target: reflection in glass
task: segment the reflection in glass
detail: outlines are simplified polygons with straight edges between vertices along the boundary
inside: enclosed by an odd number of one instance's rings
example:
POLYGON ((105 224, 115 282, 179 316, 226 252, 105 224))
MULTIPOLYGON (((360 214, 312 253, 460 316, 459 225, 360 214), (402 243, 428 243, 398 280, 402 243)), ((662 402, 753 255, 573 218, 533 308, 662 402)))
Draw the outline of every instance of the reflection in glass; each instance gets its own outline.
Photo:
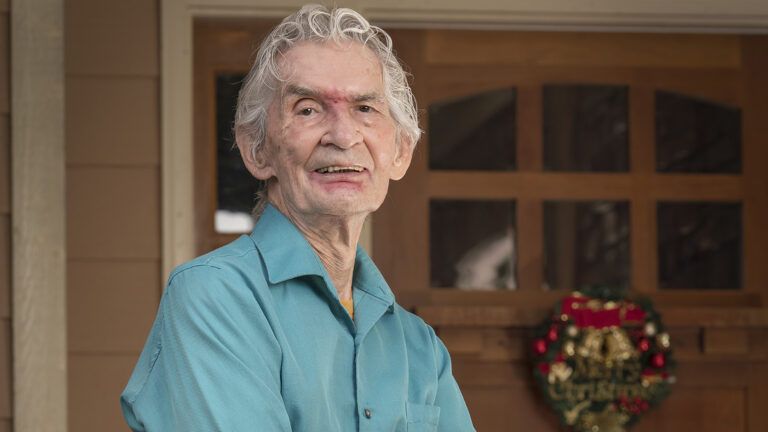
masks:
POLYGON ((656 155, 658 172, 738 173, 741 171, 741 111, 737 108, 695 99, 678 94, 659 91, 656 94, 656 155))
POLYGON ((624 201, 549 201, 544 203, 544 229, 545 289, 578 289, 588 286, 602 285, 622 289, 629 285, 630 272, 629 205, 624 201))
POLYGON ((557 171, 591 171, 610 172, 627 171, 629 164, 628 141, 628 90, 626 86, 570 85, 546 85, 543 89, 543 122, 544 166, 546 170, 557 171))
POLYGON ((659 286, 663 289, 741 289, 742 279, 742 236, 741 203, 667 202, 658 203, 658 230, 659 286))
POLYGON ((447 170, 514 170, 516 165, 515 153, 516 103, 516 93, 514 89, 505 89, 474 95, 456 100, 434 103, 428 107, 429 125, 428 135, 429 143, 429 159, 430 169, 447 170))
POLYGON ((432 200, 430 204, 430 239, 431 285, 436 288, 452 287, 464 289, 516 289, 515 263, 516 259, 515 228, 515 202, 504 201, 432 200))
POLYGON ((238 95, 244 74, 224 74, 216 75, 216 122, 217 144, 216 160, 217 176, 217 210, 215 214, 215 231, 222 233, 232 233, 247 232, 252 229, 253 223, 251 216, 251 210, 255 204, 255 195, 258 183, 245 168, 235 144, 232 128, 238 95))

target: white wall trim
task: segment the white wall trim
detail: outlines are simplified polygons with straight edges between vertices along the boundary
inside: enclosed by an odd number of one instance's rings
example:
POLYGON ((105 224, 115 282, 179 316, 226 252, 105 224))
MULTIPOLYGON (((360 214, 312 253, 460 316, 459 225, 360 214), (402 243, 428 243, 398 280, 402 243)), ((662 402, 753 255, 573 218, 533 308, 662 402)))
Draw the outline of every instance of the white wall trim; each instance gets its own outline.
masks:
POLYGON ((12 260, 14 407, 14 430, 18 432, 66 432, 67 425, 66 273, 65 131, 64 120, 64 10, 63 0, 13 0, 10 7, 11 20, 12 222, 12 260))
MULTIPOLYGON (((589 1, 559 0, 511 1, 503 0, 445 0, 438 2, 423 0, 359 0, 334 2, 355 8, 377 23, 400 27, 478 28, 483 29, 635 32, 750 33, 768 33, 768 2, 761 0, 680 0, 672 2, 665 0, 595 0, 589 1)), ((162 0, 162 77, 163 263, 164 276, 174 266, 194 256, 193 194, 192 71, 192 22, 195 17, 282 17, 295 10, 305 2, 292 0, 162 0)), ((369 229, 365 235, 370 242, 369 229)))

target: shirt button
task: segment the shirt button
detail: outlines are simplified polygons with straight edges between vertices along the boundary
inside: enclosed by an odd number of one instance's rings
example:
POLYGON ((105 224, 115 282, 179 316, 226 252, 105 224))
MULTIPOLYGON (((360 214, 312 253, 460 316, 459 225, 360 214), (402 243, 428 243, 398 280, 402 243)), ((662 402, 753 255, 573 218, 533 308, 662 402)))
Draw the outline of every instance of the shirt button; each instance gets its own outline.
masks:
POLYGON ((364 410, 364 414, 367 419, 370 419, 372 417, 372 413, 370 409, 369 408, 365 408, 364 410))

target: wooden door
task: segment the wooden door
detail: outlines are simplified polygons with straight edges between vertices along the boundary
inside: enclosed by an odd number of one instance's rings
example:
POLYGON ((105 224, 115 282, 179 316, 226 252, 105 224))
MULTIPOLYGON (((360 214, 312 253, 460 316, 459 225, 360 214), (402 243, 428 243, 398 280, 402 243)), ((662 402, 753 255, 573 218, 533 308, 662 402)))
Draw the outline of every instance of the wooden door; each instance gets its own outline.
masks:
POLYGON ((644 416, 635 431, 760 431, 768 429, 768 358, 768 274, 766 270, 768 233, 761 222, 768 219, 765 130, 768 107, 768 38, 760 36, 490 32, 482 31, 398 30, 392 32, 399 55, 410 67, 426 133, 406 178, 392 186, 387 202, 374 216, 374 257, 404 306, 411 308, 433 325, 452 353, 455 372, 479 431, 559 431, 558 421, 538 395, 532 378, 529 351, 531 329, 542 321, 558 298, 583 284, 606 282, 652 298, 670 330, 679 365, 672 396, 658 409, 644 416), (478 244, 487 252, 495 249, 485 240, 493 224, 510 245, 496 279, 463 279, 460 274, 477 251, 466 251, 460 263, 455 248, 478 244), (717 142, 714 159, 702 158, 700 142, 717 142), (602 244, 604 252, 584 257, 584 242, 602 244), (443 271, 453 265, 455 278, 443 271))

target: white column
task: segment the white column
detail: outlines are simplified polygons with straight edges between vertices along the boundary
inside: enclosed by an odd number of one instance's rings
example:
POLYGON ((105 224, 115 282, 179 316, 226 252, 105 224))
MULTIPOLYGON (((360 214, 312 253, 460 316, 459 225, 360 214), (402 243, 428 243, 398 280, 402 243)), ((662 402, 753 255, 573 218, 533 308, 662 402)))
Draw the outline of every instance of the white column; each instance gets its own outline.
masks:
POLYGON ((67 430, 66 345, 66 233, 65 173, 63 0, 12 0, 10 9, 11 23, 11 92, 12 150, 12 217, 14 396, 14 431, 19 432, 63 432, 67 430))

